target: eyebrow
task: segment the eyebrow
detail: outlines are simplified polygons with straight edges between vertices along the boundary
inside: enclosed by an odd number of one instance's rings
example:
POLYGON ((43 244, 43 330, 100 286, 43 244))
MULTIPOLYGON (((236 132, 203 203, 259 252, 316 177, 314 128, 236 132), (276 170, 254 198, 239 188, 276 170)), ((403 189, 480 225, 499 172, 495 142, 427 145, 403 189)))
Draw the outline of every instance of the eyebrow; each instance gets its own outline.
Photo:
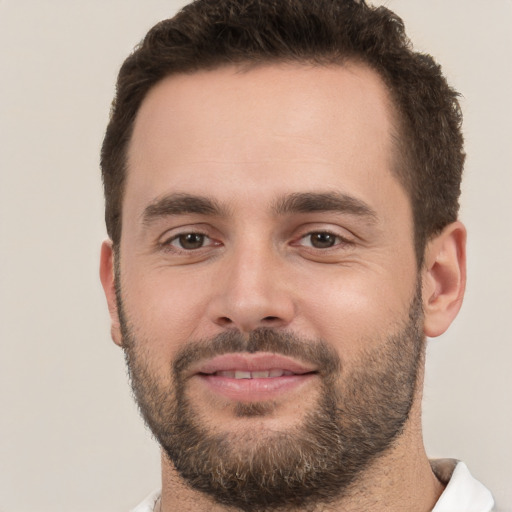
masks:
POLYGON ((194 214, 214 216, 226 215, 226 210, 218 203, 213 199, 206 197, 180 193, 167 195, 156 200, 147 206, 142 213, 142 221, 146 225, 159 218, 170 216, 177 216, 187 214, 194 214))
POLYGON ((273 206, 273 210, 278 214, 300 213, 323 212, 336 212, 349 214, 362 217, 371 222, 377 221, 377 212, 362 200, 346 194, 334 192, 328 192, 326 193, 294 193, 278 199, 273 206))
MULTIPOLYGON (((333 192, 319 193, 306 193, 294 193, 280 197, 272 205, 273 212, 277 215, 283 215, 297 213, 328 212, 338 212, 362 217, 373 223, 377 220, 377 213, 362 200, 346 194, 333 192)), ((154 201, 145 208, 142 214, 143 224, 148 225, 153 221, 163 217, 190 214, 195 214, 209 216, 228 216, 228 210, 211 197, 179 193, 166 195, 154 201)))

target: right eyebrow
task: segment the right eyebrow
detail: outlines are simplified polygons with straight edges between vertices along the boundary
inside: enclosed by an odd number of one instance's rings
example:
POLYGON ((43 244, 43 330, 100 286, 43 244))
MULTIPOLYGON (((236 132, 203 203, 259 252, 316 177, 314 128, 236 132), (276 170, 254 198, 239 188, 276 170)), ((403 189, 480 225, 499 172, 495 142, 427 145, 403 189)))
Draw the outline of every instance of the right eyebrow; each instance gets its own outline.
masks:
POLYGON ((188 194, 170 194, 162 197, 149 204, 144 210, 142 214, 142 220, 143 224, 147 225, 157 219, 170 216, 175 216, 187 214, 195 214, 213 216, 219 216, 226 215, 226 210, 214 200, 208 197, 188 194))

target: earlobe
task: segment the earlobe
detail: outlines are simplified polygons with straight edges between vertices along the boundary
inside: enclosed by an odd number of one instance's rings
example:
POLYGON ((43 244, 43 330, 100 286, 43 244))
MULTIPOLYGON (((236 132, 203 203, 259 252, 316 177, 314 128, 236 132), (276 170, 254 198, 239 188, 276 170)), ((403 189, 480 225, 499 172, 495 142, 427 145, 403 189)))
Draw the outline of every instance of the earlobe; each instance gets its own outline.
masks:
POLYGON ((117 345, 122 346, 122 340, 117 303, 115 283, 114 260, 115 255, 113 249, 111 240, 107 240, 102 243, 100 262, 100 278, 106 298, 111 321, 111 335, 113 340, 117 345))
POLYGON ((436 337, 445 332, 458 313, 462 304, 466 282, 466 230, 463 224, 458 221, 449 225, 438 235, 428 242, 425 253, 425 260, 423 270, 423 287, 422 291, 424 316, 424 332, 427 337, 436 337))

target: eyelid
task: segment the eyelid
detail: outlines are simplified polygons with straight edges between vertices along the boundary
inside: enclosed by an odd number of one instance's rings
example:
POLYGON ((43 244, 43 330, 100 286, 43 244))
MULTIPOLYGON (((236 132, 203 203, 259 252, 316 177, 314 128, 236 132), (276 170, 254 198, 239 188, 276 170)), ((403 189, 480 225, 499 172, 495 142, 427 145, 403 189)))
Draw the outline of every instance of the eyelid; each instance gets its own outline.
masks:
POLYGON ((297 235, 293 237, 295 241, 298 241, 305 237, 309 236, 316 233, 325 233, 338 238, 348 243, 354 243, 361 238, 347 228, 339 225, 330 223, 312 222, 301 226, 295 231, 297 235))
POLYGON ((325 234, 329 235, 333 237, 338 240, 332 246, 323 248, 315 247, 311 244, 305 245, 302 246, 317 250, 324 251, 337 248, 341 246, 348 245, 353 245, 354 241, 331 230, 321 229, 310 231, 302 235, 296 240, 295 244, 300 246, 299 242, 315 234, 325 234))
POLYGON ((157 240, 156 244, 158 249, 183 253, 192 253, 200 251, 202 249, 207 249, 214 246, 221 245, 207 225, 185 225, 166 230, 157 240), (185 249, 173 244, 173 242, 188 234, 202 235, 208 243, 196 249, 185 249))
POLYGON ((169 226, 164 230, 162 230, 160 235, 158 236, 157 241, 159 244, 164 243, 172 239, 182 235, 189 234, 198 234, 211 237, 211 230, 206 224, 200 223, 188 223, 186 224, 182 224, 171 227, 169 226))
MULTIPOLYGON (((167 242, 163 242, 167 245, 172 245, 174 241, 179 241, 180 238, 184 236, 191 235, 197 235, 203 237, 204 241, 208 240, 212 241, 212 239, 207 235, 203 233, 197 232, 185 232, 176 235, 168 239, 167 242)), ((205 244, 200 247, 206 247, 212 244, 205 244)), ((187 250, 182 247, 177 247, 180 249, 187 250)))

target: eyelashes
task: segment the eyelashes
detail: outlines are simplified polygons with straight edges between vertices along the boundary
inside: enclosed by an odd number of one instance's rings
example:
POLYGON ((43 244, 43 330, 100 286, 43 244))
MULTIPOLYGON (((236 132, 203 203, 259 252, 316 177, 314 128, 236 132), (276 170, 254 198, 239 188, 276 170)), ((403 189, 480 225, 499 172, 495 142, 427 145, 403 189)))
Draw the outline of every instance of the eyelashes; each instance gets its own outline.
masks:
POLYGON ((334 247, 354 243, 346 238, 332 232, 319 230, 308 233, 300 238, 299 240, 301 244, 297 243, 297 245, 303 245, 303 246, 321 250, 324 249, 329 249, 334 247))
POLYGON ((171 252, 173 251, 180 252, 193 252, 208 247, 213 247, 222 245, 221 242, 215 240, 203 232, 187 231, 175 235, 165 240, 159 244, 162 248, 171 252))
MULTIPOLYGON (((182 253, 196 253, 201 250, 216 247, 221 247, 223 243, 211 237, 202 231, 197 231, 192 230, 181 232, 167 238, 158 244, 164 249, 169 252, 182 253)), ((332 231, 326 230, 314 230, 304 234, 290 243, 291 247, 303 247, 309 250, 322 252, 331 249, 342 248, 348 245, 354 245, 353 241, 332 231)))
POLYGON ((168 243, 173 246, 180 246, 178 247, 184 250, 195 250, 200 248, 204 246, 210 239, 207 235, 200 233, 187 233, 185 234, 181 234, 171 239, 168 243))

